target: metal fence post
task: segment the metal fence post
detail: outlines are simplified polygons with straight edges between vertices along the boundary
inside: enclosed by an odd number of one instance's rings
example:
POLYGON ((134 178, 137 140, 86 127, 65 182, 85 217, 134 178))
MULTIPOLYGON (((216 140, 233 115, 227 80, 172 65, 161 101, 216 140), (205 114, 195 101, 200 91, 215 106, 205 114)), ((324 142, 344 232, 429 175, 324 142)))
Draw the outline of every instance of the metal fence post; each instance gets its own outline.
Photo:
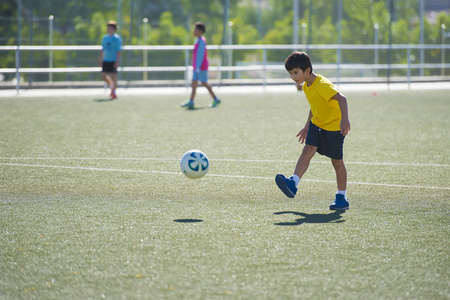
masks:
MULTIPOLYGON (((229 21, 228 24, 228 45, 232 45, 233 27, 233 22, 229 21)), ((228 52, 228 66, 232 66, 233 65, 232 56, 232 49, 229 49, 228 52)), ((232 77, 232 71, 229 71, 228 74, 228 78, 231 79, 232 77)))
POLYGON ((302 23, 302 43, 303 45, 307 45, 307 25, 306 23, 302 23))
MULTIPOLYGON (((293 22, 293 38, 292 43, 295 45, 299 44, 299 28, 298 24, 299 14, 299 0, 294 0, 293 3, 293 15, 294 13, 293 22)), ((297 51, 299 49, 293 49, 293 51, 297 51)))
MULTIPOLYGON (((148 18, 143 18, 143 22, 144 28, 143 27, 144 35, 144 45, 147 46, 148 44, 148 18)), ((148 65, 148 55, 147 50, 144 50, 143 53, 143 63, 144 67, 147 67, 148 65)), ((143 80, 148 80, 148 74, 145 70, 143 73, 143 80)))
MULTIPOLYGON (((52 46, 53 44, 53 23, 54 17, 55 16, 51 15, 49 17, 49 45, 52 46)), ((49 50, 49 68, 53 68, 53 54, 52 50, 49 50)), ((53 80, 53 74, 50 70, 49 75, 49 81, 52 82, 53 80)))
POLYGON ((445 24, 441 24, 441 35, 442 33, 441 40, 442 49, 441 52, 441 65, 442 63, 441 72, 441 76, 445 76, 445 66, 444 68, 445 60, 445 47, 444 49, 446 34, 446 26, 445 24))
POLYGON ((223 86, 222 85, 222 72, 221 67, 224 59, 224 55, 222 55, 223 52, 222 47, 220 44, 218 51, 219 49, 220 57, 218 67, 217 73, 218 71, 218 77, 219 87, 223 86))
POLYGON ((188 88, 189 86, 189 82, 188 78, 189 74, 189 50, 186 49, 185 52, 185 87, 188 88))
MULTIPOLYGON (((379 51, 378 47, 379 41, 379 26, 376 22, 374 25, 374 46, 376 47, 374 50, 374 65, 378 65, 379 61, 379 51)), ((378 69, 375 69, 375 76, 378 77, 378 69)))
POLYGON ((267 49, 263 49, 263 86, 265 89, 267 82, 267 49))
POLYGON ((411 81, 411 48, 408 48, 407 51, 407 66, 408 64, 407 71, 407 79, 408 89, 410 89, 411 81))
POLYGON ((339 89, 340 84, 341 70, 342 54, 342 50, 341 46, 342 42, 342 24, 343 4, 343 0, 338 0, 337 19, 338 37, 338 41, 337 58, 337 85, 339 89))
POLYGON ((20 50, 20 46, 18 45, 15 52, 16 68, 16 95, 19 95, 20 85, 20 50))
POLYGON ((342 52, 341 45, 339 45, 339 48, 337 50, 337 83, 338 89, 340 85, 341 69, 341 58, 342 52))
MULTIPOLYGON (((420 28, 420 45, 422 46, 420 49, 420 64, 423 65, 425 61, 424 47, 425 39, 424 18, 425 20, 425 0, 419 0, 419 8, 420 28)), ((420 68, 420 76, 424 76, 424 69, 422 65, 420 68)))

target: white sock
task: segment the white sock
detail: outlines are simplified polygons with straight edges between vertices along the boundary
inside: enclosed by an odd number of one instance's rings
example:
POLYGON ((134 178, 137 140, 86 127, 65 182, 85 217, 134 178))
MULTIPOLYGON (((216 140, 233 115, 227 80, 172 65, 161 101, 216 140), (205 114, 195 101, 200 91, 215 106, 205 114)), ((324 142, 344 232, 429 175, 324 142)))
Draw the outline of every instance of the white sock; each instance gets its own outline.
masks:
POLYGON ((292 179, 294 180, 295 184, 296 188, 297 187, 300 181, 300 180, 299 176, 298 176, 294 174, 293 176, 292 174, 292 179))
POLYGON ((337 194, 339 194, 343 195, 346 200, 347 200, 346 194, 346 190, 339 190, 338 189, 337 194))

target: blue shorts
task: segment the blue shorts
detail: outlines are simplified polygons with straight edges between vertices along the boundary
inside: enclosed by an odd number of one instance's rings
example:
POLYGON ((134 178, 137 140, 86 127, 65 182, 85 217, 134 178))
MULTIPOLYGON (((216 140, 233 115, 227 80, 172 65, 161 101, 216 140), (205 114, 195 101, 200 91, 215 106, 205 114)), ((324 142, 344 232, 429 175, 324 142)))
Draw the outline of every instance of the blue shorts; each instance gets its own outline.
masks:
POLYGON ((198 72, 194 71, 193 74, 192 81, 196 81, 200 80, 201 82, 205 82, 205 84, 208 80, 208 71, 205 70, 203 71, 198 72))
POLYGON ((317 152, 322 155, 326 156, 330 158, 339 160, 343 159, 343 149, 344 137, 340 131, 329 131, 322 129, 310 122, 309 129, 307 134, 306 143, 308 145, 314 146, 318 148, 317 152))

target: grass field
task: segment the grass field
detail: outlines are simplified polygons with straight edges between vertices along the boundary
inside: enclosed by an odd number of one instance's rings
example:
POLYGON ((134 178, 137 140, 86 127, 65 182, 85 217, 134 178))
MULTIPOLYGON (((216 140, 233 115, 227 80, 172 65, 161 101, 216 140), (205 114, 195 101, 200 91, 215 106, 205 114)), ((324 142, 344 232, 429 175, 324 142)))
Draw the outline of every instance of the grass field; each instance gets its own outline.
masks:
POLYGON ((346 214, 328 210, 336 191, 335 175, 329 160, 316 154, 294 200, 286 198, 276 187, 273 177, 278 173, 291 174, 302 148, 294 136, 305 122, 309 108, 304 94, 294 92, 281 94, 220 94, 224 104, 215 109, 207 109, 210 99, 204 94, 198 96, 198 109, 189 112, 178 106, 186 97, 170 95, 124 96, 114 103, 98 97, 0 98, 0 299, 300 299, 450 299, 449 207, 450 189, 450 101, 447 91, 385 91, 374 97, 370 92, 347 92, 352 129, 345 142, 344 152, 349 178, 348 194, 351 208, 346 214), (199 148, 210 157, 210 173, 200 180, 190 180, 179 172, 179 161, 184 151, 199 148))

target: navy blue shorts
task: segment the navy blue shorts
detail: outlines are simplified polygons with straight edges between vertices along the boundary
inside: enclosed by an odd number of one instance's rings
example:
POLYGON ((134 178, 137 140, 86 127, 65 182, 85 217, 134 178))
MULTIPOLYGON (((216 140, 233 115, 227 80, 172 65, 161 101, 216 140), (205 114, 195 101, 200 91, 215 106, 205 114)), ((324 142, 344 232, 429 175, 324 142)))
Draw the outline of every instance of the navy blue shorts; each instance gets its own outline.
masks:
POLYGON ((343 149, 344 137, 340 131, 329 131, 319 128, 310 121, 309 129, 307 134, 306 143, 308 145, 314 146, 318 148, 317 152, 322 155, 326 156, 330 158, 339 160, 343 159, 343 149))
POLYGON ((114 67, 115 62, 111 62, 103 61, 102 66, 102 72, 109 73, 117 73, 117 68, 114 67))

